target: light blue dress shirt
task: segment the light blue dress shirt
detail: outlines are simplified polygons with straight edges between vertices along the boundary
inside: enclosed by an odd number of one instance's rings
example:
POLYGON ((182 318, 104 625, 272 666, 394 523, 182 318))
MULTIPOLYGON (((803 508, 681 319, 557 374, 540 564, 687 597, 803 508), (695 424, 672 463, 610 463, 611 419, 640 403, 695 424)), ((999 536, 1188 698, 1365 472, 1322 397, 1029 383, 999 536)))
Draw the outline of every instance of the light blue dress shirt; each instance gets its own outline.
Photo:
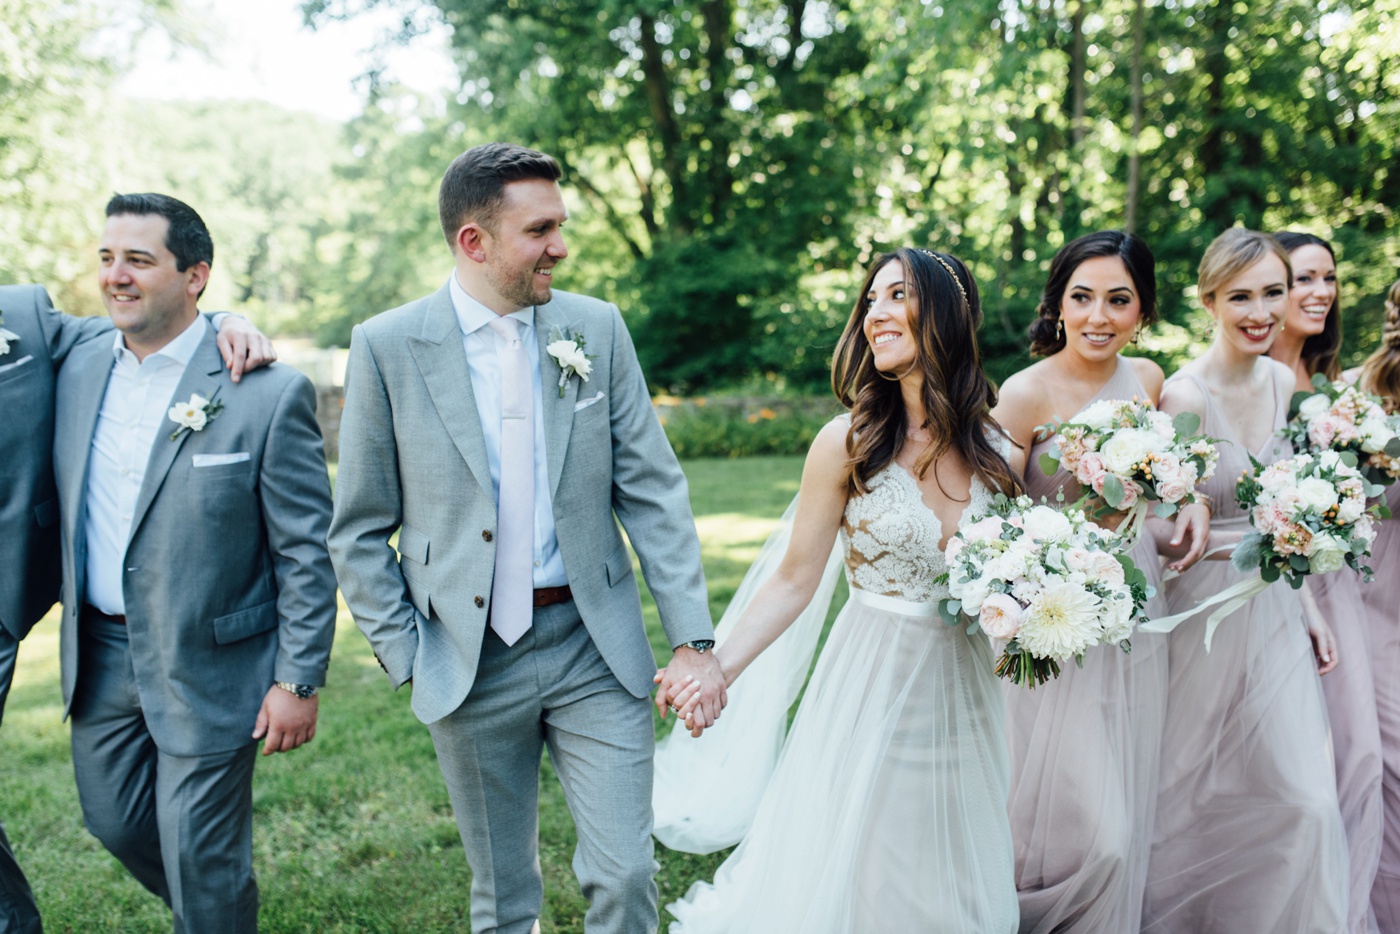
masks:
MULTIPOLYGON (((499 503, 502 398, 500 355, 507 344, 488 326, 497 314, 467 294, 454 275, 450 277, 449 290, 462 335, 480 425, 484 436, 494 495, 499 503)), ((535 331, 534 308, 530 307, 508 315, 520 322, 520 335, 530 362, 534 413, 534 561, 533 580, 535 588, 564 586, 568 581, 559 550, 550 494, 543 411, 543 386, 540 371, 539 344, 535 331)))

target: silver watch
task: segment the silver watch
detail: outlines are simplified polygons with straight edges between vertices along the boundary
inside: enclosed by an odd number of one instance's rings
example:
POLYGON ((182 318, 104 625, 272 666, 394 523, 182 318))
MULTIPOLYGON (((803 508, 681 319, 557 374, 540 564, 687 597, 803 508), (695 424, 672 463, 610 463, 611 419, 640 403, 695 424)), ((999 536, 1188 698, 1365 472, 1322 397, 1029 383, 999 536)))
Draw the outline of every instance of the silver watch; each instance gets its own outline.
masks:
POLYGON ((318 687, 314 686, 284 681, 276 681, 276 686, 292 694, 299 699, 308 699, 316 695, 318 691, 318 687))
POLYGON ((702 640, 695 640, 682 644, 694 650, 699 654, 703 654, 711 650, 715 644, 715 640, 711 639, 706 639, 702 640))

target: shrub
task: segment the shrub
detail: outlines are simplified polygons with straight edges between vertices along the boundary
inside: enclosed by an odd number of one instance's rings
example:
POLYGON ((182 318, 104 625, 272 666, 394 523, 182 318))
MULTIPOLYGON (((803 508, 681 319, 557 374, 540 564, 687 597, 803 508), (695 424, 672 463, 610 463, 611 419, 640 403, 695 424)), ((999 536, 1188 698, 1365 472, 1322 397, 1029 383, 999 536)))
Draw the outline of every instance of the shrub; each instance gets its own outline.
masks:
POLYGON ((760 455, 804 455, 819 430, 842 409, 839 404, 828 396, 783 400, 738 397, 681 399, 662 397, 654 401, 660 419, 677 457, 685 459, 707 457, 733 458, 760 455))

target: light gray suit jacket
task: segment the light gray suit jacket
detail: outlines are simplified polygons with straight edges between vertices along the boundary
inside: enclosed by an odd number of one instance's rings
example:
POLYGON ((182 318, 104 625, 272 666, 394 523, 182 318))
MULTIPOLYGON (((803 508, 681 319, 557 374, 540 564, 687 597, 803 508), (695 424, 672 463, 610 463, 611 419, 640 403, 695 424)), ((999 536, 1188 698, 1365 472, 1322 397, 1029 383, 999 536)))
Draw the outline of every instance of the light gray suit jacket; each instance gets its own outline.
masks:
MULTIPOLYGON (((413 680, 412 708, 422 721, 430 724, 458 708, 472 688, 487 622, 494 565, 497 506, 461 333, 447 286, 435 294, 376 316, 356 327, 352 335, 330 545, 339 581, 349 607, 395 687, 413 680), (388 544, 398 530, 397 552, 388 544)), ((560 551, 579 614, 603 657, 623 686, 638 698, 650 692, 656 665, 643 625, 638 592, 619 519, 639 557, 671 646, 713 636, 699 547, 684 477, 654 413, 631 339, 615 305, 556 290, 550 303, 536 307, 548 473, 560 551), (594 356, 589 383, 570 377, 561 399, 556 389, 562 371, 544 349, 555 326, 586 337, 586 351, 594 356)))
MULTIPOLYGON (((247 746, 263 699, 275 680, 324 685, 336 614, 335 583, 324 540, 330 517, 329 487, 311 383, 294 369, 276 365, 245 374, 237 385, 228 376, 211 331, 200 344, 173 395, 182 401, 194 393, 224 402, 223 411, 200 432, 186 432, 171 442, 174 423, 166 422, 154 443, 137 503, 124 561, 123 589, 133 665, 147 727, 161 752, 179 756, 211 754, 247 746), (247 459, 211 466, 195 466, 196 455, 245 455, 247 459)), ((79 677, 78 614, 84 601, 86 561, 85 498, 91 444, 113 360, 111 343, 96 339, 74 350, 59 376, 54 461, 61 509, 63 566, 62 685, 67 712, 79 677)))
POLYGON ((112 331, 109 318, 78 318, 56 312, 46 291, 38 285, 0 286, 0 308, 4 328, 20 336, 8 353, 0 357, 0 501, 0 597, 0 626, 19 641, 59 598, 60 573, 58 500, 53 478, 54 397, 57 369, 76 345, 96 335, 112 331))

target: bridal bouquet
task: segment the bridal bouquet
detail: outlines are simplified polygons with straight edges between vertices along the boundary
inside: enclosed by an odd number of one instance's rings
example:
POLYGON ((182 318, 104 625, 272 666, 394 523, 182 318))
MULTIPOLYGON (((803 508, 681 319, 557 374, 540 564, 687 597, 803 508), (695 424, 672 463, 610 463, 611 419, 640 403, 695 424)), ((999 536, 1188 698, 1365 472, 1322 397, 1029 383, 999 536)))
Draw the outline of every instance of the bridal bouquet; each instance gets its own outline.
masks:
POLYGON ((1078 510, 1063 512, 1023 496, 1013 499, 998 494, 989 515, 960 527, 946 546, 947 582, 952 598, 940 602, 940 611, 950 626, 972 620, 969 633, 979 629, 1004 645, 995 672, 1013 682, 1033 688, 1060 674, 1060 662, 1072 657, 1081 665, 1085 651, 1098 644, 1118 644, 1127 652, 1133 625, 1150 593, 1146 578, 1127 557, 1114 552, 1120 545, 1119 536, 1096 525, 1078 510))
POLYGON ((1329 383, 1321 373, 1313 377, 1314 393, 1300 392, 1294 394, 1290 407, 1290 421, 1282 432, 1298 451, 1308 451, 1315 454, 1328 450, 1354 455, 1359 469, 1370 483, 1388 485, 1400 477, 1400 415, 1387 413, 1378 398, 1345 383, 1329 383))
POLYGON ((1264 467, 1251 457, 1255 470, 1242 475, 1236 490, 1237 503, 1248 513, 1252 526, 1231 555, 1235 569, 1247 572, 1257 569, 1265 585, 1284 577, 1295 589, 1301 587, 1305 575, 1332 572, 1347 566, 1371 580, 1371 569, 1363 563, 1369 556, 1375 532, 1373 517, 1383 517, 1387 511, 1381 505, 1366 506, 1367 497, 1379 493, 1381 489, 1363 477, 1354 454, 1327 450, 1316 453, 1303 453, 1264 467))
POLYGON ((1192 502, 1196 485, 1212 476, 1219 456, 1213 439, 1198 435, 1200 419, 1192 413, 1180 413, 1174 418, 1135 398, 1130 400, 1101 400, 1086 407, 1072 421, 1041 426, 1040 431, 1054 432, 1055 448, 1041 456, 1040 467, 1049 476, 1061 466, 1087 490, 1082 503, 1094 506, 1095 518, 1139 507, 1132 517, 1139 523, 1151 501, 1154 513, 1163 518, 1174 514, 1180 505, 1192 502))

